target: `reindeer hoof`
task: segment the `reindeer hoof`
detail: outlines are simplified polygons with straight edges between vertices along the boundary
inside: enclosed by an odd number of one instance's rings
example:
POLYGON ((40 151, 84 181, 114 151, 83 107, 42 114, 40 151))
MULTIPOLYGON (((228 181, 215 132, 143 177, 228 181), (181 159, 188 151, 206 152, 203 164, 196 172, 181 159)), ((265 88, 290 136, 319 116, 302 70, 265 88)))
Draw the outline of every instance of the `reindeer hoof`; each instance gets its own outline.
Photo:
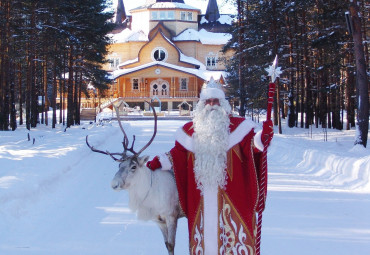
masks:
POLYGON ((165 244, 169 253, 172 253, 174 250, 174 245, 167 242, 165 242, 165 244))

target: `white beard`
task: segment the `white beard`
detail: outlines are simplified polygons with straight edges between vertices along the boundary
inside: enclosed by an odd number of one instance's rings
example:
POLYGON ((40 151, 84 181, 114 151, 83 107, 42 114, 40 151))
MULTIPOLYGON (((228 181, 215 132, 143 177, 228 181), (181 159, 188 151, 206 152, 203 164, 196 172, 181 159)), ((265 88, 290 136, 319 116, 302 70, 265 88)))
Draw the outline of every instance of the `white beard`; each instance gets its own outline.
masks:
POLYGON ((221 189, 225 188, 227 181, 226 163, 227 159, 227 151, 229 140, 229 128, 230 120, 227 112, 223 107, 206 105, 202 104, 198 104, 193 121, 194 125, 194 148, 195 160, 194 171, 198 189, 203 193, 205 187, 208 188, 215 188, 220 187, 221 189))

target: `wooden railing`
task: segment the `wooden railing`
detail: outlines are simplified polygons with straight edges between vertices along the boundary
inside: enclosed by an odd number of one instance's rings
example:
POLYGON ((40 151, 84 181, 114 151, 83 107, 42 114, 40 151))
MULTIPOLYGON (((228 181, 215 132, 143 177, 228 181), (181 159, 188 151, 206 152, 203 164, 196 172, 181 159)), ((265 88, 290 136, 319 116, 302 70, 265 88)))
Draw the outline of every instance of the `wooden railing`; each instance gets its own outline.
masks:
POLYGON ((129 92, 125 92, 124 98, 133 98, 137 99, 142 98, 146 98, 156 96, 159 98, 196 98, 198 97, 198 93, 195 91, 178 91, 174 92, 172 91, 167 93, 167 95, 161 95, 161 93, 158 93, 158 95, 154 95, 151 93, 147 91, 143 92, 138 91, 136 92, 131 91, 129 92))

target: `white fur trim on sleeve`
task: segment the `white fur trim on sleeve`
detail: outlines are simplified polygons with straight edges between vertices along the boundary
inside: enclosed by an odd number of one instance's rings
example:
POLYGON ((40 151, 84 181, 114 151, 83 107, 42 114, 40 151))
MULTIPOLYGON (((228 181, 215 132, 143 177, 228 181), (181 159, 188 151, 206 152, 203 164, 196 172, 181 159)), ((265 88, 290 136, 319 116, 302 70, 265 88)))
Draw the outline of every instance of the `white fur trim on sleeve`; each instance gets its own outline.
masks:
MULTIPOLYGON (((228 150, 243 140, 243 139, 251 130, 257 126, 253 121, 249 120, 244 120, 230 135, 229 137, 229 141, 228 150)), ((193 138, 187 134, 186 134, 182 128, 181 128, 176 131, 175 136, 176 141, 177 141, 186 149, 192 152, 194 152, 194 147, 193 138)))
POLYGON ((183 147, 189 151, 194 152, 193 147, 193 138, 187 134, 186 134, 182 128, 180 128, 176 131, 175 136, 175 138, 183 147))
POLYGON ((264 147, 261 139, 262 131, 262 130, 258 132, 254 137, 254 143, 255 147, 261 151, 263 151, 264 147))
POLYGON ((167 171, 172 169, 172 165, 167 155, 165 154, 160 154, 159 156, 159 160, 161 164, 161 170, 165 170, 167 171))
POLYGON ((252 129, 256 127, 256 125, 253 121, 249 120, 245 120, 230 134, 229 139, 229 143, 228 150, 243 140, 243 139, 252 129))

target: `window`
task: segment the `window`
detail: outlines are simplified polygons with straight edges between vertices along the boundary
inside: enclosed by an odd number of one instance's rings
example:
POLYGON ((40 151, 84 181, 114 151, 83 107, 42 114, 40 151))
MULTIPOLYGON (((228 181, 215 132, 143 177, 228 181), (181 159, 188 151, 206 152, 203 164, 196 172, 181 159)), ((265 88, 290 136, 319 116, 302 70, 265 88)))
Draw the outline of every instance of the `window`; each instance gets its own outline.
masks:
POLYGON ((166 18, 166 12, 162 11, 160 11, 159 14, 160 14, 160 18, 161 20, 165 20, 166 18))
POLYGON ((181 20, 185 20, 192 21, 193 19, 193 13, 191 12, 181 12, 180 14, 180 18, 181 20))
POLYGON ((154 20, 173 20, 174 18, 174 11, 152 11, 151 14, 151 19, 154 20))
POLYGON ((114 69, 117 68, 120 63, 120 59, 116 57, 113 57, 109 58, 110 67, 114 69))
POLYGON ((163 48, 155 48, 152 52, 152 60, 155 61, 166 61, 166 60, 168 56, 167 51, 163 48))
POLYGON ((209 67, 213 68, 216 67, 216 61, 217 61, 216 57, 212 56, 210 56, 206 58, 206 66, 209 67))
POLYGON ((132 89, 135 90, 139 90, 139 79, 137 78, 133 78, 132 81, 132 89))
POLYGON ((158 86, 159 85, 155 84, 151 87, 153 87, 152 91, 152 95, 158 95, 158 86))
POLYGON ((188 78, 180 78, 180 90, 188 90, 188 78))
POLYGON ((187 14, 188 18, 187 20, 192 21, 193 19, 192 12, 188 12, 187 14))
POLYGON ((153 20, 157 20, 158 18, 158 12, 157 11, 153 11, 151 14, 151 19, 153 20))
POLYGON ((154 59, 157 61, 162 61, 164 60, 166 55, 164 51, 160 49, 159 49, 155 51, 154 54, 154 59))
POLYGON ((166 81, 162 79, 158 79, 152 82, 151 82, 150 86, 151 92, 151 96, 166 97, 168 97, 169 93, 169 83, 166 81))
POLYGON ((169 11, 167 12, 168 14, 168 19, 170 20, 174 20, 175 16, 174 11, 169 11))
POLYGON ((180 16, 182 17, 179 19, 183 20, 186 20, 186 13, 185 12, 181 12, 180 16))
POLYGON ((162 96, 167 96, 167 84, 163 83, 165 84, 162 84, 162 88, 161 93, 162 96))

